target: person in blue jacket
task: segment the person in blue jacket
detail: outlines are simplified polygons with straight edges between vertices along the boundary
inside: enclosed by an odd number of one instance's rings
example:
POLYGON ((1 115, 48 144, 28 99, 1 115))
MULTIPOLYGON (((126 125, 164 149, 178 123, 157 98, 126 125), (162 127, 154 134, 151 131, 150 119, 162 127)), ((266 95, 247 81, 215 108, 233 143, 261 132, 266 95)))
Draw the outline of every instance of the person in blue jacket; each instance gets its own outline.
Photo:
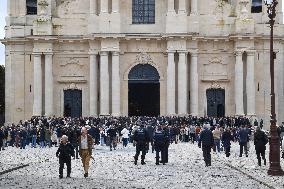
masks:
POLYGON ((159 165, 160 158, 159 156, 160 151, 161 153, 161 162, 162 162, 164 166, 166 162, 165 161, 165 155, 164 151, 166 142, 165 132, 162 130, 161 126, 158 126, 158 127, 153 136, 154 145, 156 153, 156 165, 159 165))
POLYGON ((244 150, 247 158, 248 156, 248 150, 247 145, 249 137, 249 133, 247 127, 246 129, 244 125, 242 125, 241 128, 238 133, 238 137, 240 148, 240 153, 239 157, 242 157, 243 151, 244 150))

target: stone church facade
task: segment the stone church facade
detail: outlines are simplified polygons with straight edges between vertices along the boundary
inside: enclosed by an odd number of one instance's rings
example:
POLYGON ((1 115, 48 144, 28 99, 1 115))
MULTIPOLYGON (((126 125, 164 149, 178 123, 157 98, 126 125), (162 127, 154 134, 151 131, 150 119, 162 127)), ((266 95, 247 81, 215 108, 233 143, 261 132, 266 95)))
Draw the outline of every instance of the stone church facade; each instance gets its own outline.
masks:
MULTIPOLYGON (((33 116, 88 116, 111 115, 117 116, 138 115, 178 115, 213 116, 244 116, 261 118, 268 122, 270 113, 269 35, 270 30, 267 23, 266 8, 262 1, 248 0, 36 0, 8 0, 8 15, 6 19, 6 38, 0 41, 6 45, 6 122, 9 123, 27 119, 33 116)), ((284 86, 283 79, 284 34, 282 4, 279 0, 275 30, 275 48, 276 56, 275 67, 277 115, 278 121, 284 121, 284 86)))

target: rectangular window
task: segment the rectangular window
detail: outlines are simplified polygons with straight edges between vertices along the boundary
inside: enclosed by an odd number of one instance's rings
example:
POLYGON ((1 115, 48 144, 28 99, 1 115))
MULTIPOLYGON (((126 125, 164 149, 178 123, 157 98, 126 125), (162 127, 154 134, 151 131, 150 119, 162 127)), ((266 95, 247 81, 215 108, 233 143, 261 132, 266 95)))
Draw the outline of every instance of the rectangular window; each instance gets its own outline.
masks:
POLYGON ((26 5, 27 15, 36 15, 37 13, 37 0, 26 0, 26 5))
POLYGON ((155 22, 155 0, 132 0, 132 23, 135 24, 154 24, 155 22))
POLYGON ((252 0, 252 4, 251 11, 253 13, 261 13, 262 11, 262 0, 252 0))

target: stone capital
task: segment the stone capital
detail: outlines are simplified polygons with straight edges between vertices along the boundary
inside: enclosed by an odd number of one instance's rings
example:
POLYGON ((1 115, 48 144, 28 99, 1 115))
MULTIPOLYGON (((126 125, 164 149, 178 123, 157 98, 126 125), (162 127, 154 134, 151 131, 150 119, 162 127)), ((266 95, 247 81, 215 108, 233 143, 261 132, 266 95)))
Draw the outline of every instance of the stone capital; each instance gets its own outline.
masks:
POLYGON ((89 50, 88 54, 91 55, 97 55, 98 54, 98 50, 94 49, 89 49, 89 50))
POLYGON ((108 51, 101 51, 98 53, 102 56, 108 56, 108 51))
POLYGON ((198 50, 197 49, 195 50, 189 50, 190 55, 194 57, 197 57, 198 55, 198 50))
POLYGON ((248 50, 247 52, 246 50, 247 56, 254 56, 256 52, 255 50, 248 50))
POLYGON ((119 56, 120 54, 120 52, 118 51, 112 51, 112 56, 119 56))
POLYGON ((43 52, 44 55, 53 55, 55 53, 51 52, 43 52))
POLYGON ((242 55, 244 51, 238 50, 237 51, 236 50, 234 54, 236 55, 234 56, 242 56, 242 55))
POLYGON ((33 52, 32 55, 36 57, 38 57, 42 55, 42 53, 40 52, 33 52))
POLYGON ((189 53, 185 50, 178 50, 177 52, 180 54, 186 54, 189 53))

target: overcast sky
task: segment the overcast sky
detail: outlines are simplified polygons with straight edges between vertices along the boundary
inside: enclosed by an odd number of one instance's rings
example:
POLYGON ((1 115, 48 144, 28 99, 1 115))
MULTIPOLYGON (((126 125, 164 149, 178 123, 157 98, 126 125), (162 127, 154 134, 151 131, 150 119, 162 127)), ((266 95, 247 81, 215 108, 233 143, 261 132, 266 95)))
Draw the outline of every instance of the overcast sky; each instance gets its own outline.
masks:
MULTIPOLYGON (((5 19, 7 12, 7 0, 0 0, 0 39, 3 39, 5 36, 4 25, 5 27, 5 19)), ((0 44, 0 64, 4 64, 5 62, 5 49, 3 44, 0 44)))

